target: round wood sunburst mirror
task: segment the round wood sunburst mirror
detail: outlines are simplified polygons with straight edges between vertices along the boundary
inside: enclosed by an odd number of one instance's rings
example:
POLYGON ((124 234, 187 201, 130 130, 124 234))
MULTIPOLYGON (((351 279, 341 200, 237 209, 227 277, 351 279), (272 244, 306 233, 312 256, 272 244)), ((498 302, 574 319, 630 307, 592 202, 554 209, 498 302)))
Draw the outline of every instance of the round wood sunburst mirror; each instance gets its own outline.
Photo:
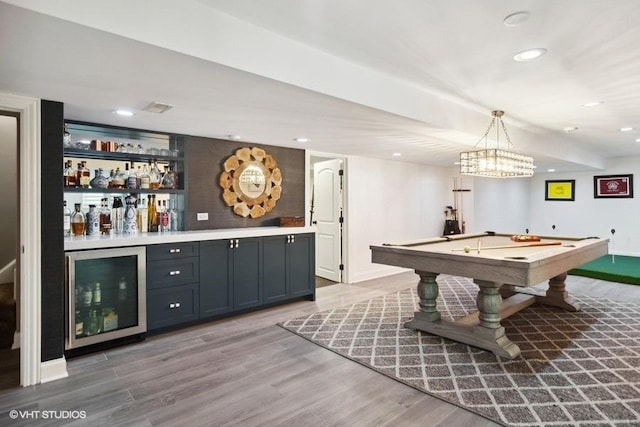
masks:
POLYGON ((238 215, 244 217, 258 218, 263 216, 274 208, 282 193, 282 174, 274 158, 263 149, 255 147, 251 148, 246 147, 237 150, 234 155, 228 156, 223 165, 224 170, 221 174, 219 183, 223 190, 222 197, 227 206, 232 207, 233 212, 238 215))

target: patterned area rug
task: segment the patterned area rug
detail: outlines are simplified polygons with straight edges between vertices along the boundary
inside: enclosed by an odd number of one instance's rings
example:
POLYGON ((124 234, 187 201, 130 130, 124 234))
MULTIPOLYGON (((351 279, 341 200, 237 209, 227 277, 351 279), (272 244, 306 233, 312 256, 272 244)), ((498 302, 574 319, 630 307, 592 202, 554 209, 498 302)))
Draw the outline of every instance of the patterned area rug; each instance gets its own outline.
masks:
MULTIPOLYGON (((502 321, 511 340, 521 348, 522 354, 514 360, 500 358, 487 351, 421 332, 405 329, 403 325, 418 308, 418 298, 413 288, 347 306, 283 322, 280 326, 319 345, 424 392, 467 409, 505 426, 640 426, 640 305, 587 297, 575 297, 583 311, 573 313, 550 307, 534 305, 502 321)), ((438 309, 444 318, 455 319, 477 310, 474 304, 478 287, 469 279, 442 275, 438 277, 439 288, 438 309)))

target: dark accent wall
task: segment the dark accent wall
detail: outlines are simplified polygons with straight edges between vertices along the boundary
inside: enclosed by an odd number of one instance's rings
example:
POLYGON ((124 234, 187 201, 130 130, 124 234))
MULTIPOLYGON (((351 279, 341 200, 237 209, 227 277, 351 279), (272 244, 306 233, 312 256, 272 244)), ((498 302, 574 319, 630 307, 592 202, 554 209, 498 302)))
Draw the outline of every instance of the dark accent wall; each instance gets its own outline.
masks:
POLYGON ((187 171, 185 229, 194 230, 267 226, 279 225, 279 218, 283 216, 305 216, 305 154, 304 150, 237 142, 201 137, 186 137, 186 167, 187 171), (261 218, 244 218, 232 212, 232 208, 226 205, 222 198, 222 190, 219 183, 224 161, 241 147, 258 147, 263 149, 274 157, 283 174, 282 195, 274 209, 261 218), (207 212, 210 219, 203 221, 197 221, 196 214, 207 212))
POLYGON ((42 276, 41 289, 41 300, 42 304, 41 313, 41 361, 47 361, 62 357, 64 352, 64 328, 65 322, 64 299, 64 260, 63 219, 61 213, 63 197, 61 174, 61 166, 63 162, 63 103, 41 100, 41 250, 41 272, 42 276))

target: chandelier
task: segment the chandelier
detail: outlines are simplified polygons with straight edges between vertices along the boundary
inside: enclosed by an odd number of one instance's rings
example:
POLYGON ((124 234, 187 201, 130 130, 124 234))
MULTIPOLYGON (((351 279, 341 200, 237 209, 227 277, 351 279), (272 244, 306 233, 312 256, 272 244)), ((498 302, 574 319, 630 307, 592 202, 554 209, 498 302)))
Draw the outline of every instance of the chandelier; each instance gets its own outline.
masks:
POLYGON ((500 148, 499 133, 501 128, 507 140, 507 148, 510 148, 512 144, 502 118, 504 111, 498 110, 492 111, 492 119, 487 129, 484 134, 478 142, 476 146, 484 139, 485 143, 485 149, 460 153, 460 173, 466 175, 497 178, 528 177, 532 176, 535 168, 532 157, 520 154, 500 148), (495 125, 496 129, 496 149, 487 149, 488 134, 495 125))

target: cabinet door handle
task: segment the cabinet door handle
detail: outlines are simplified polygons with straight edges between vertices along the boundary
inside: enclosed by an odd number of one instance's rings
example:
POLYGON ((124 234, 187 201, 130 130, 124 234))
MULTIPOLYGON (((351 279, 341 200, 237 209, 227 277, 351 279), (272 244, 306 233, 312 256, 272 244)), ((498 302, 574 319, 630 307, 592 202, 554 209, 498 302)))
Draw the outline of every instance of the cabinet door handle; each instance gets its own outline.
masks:
POLYGON ((234 247, 234 242, 231 238, 230 243, 230 244, 229 248, 233 249, 234 247))
POLYGON ((291 235, 287 235, 287 243, 291 243, 291 235))
POLYGON ((172 309, 180 308, 181 304, 178 302, 174 302, 176 303, 171 303, 169 304, 169 308, 172 309))
POLYGON ((180 275, 181 273, 181 271, 180 270, 176 270, 174 271, 170 271, 169 274, 171 276, 180 275))
POLYGON ((238 248, 239 244, 239 240, 237 238, 235 241, 235 248, 238 248))
POLYGON ((294 243, 295 241, 295 235, 291 235, 291 243, 294 243))
POLYGON ((177 248, 173 249, 170 249, 170 253, 180 253, 181 251, 181 249, 177 248))

